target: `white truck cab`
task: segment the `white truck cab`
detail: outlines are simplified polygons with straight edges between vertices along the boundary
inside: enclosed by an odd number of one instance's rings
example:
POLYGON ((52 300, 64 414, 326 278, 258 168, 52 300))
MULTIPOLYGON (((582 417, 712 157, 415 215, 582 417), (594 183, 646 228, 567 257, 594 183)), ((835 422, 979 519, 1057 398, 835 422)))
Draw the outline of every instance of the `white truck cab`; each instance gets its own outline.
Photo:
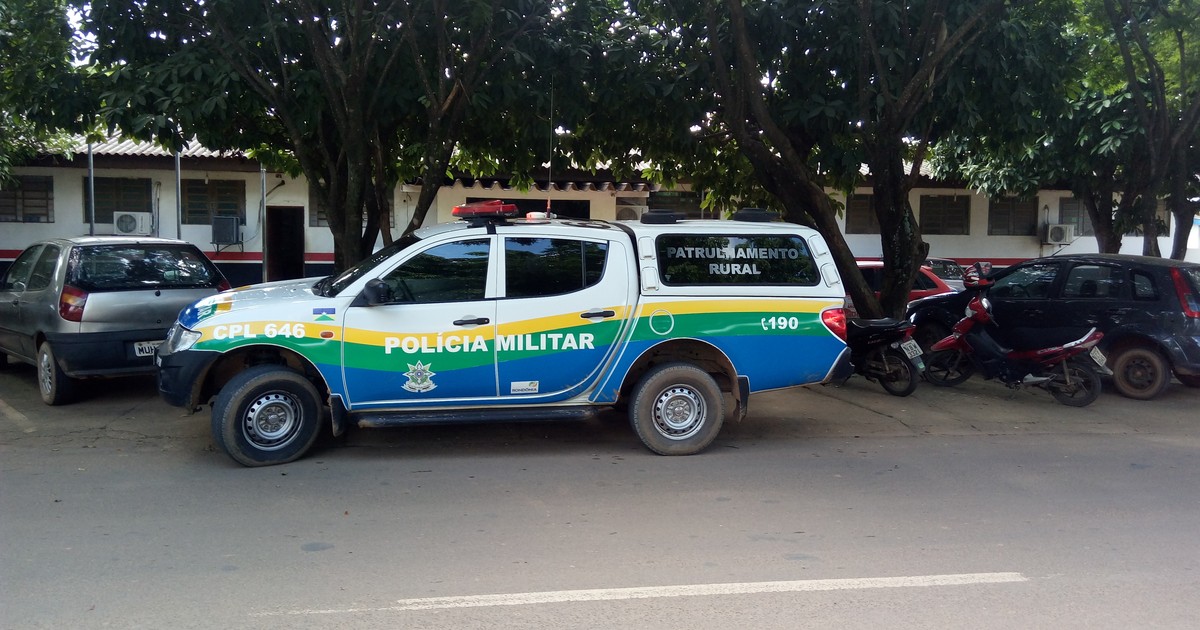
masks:
POLYGON ((168 402, 191 409, 212 400, 213 439, 232 459, 249 466, 290 462, 308 451, 324 423, 337 435, 351 422, 361 427, 487 420, 581 418, 615 406, 628 407, 632 427, 647 447, 659 454, 693 454, 713 441, 727 415, 723 393, 731 394, 737 418, 745 417, 750 393, 834 380, 848 370, 844 340, 844 290, 824 241, 814 230, 791 224, 762 221, 762 213, 742 214, 753 220, 681 221, 673 213, 653 211, 634 223, 515 217, 516 207, 494 201, 455 207, 459 221, 425 228, 337 276, 241 287, 200 301, 183 311, 158 351, 159 389, 168 402))

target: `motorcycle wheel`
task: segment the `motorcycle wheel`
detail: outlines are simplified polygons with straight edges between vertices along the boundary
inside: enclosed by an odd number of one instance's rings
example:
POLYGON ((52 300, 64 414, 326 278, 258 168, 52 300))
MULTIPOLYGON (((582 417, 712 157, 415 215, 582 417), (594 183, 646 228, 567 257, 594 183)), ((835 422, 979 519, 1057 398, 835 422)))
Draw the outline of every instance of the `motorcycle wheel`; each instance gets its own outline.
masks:
POLYGON ((1077 407, 1087 406, 1096 400, 1100 395, 1102 386, 1100 377, 1096 371, 1084 362, 1069 361, 1065 365, 1065 370, 1061 367, 1055 369, 1051 374, 1051 380, 1044 385, 1056 400, 1062 404, 1077 407), (1071 382, 1067 383, 1068 375, 1071 382))
POLYGON ((883 389, 892 395, 902 397, 910 395, 916 388, 919 380, 919 374, 914 364, 901 350, 889 348, 880 353, 880 358, 885 371, 878 380, 883 389))
POLYGON ((932 385, 944 387, 955 386, 964 382, 974 373, 974 367, 969 357, 960 350, 945 350, 930 353, 926 359, 925 377, 932 385))

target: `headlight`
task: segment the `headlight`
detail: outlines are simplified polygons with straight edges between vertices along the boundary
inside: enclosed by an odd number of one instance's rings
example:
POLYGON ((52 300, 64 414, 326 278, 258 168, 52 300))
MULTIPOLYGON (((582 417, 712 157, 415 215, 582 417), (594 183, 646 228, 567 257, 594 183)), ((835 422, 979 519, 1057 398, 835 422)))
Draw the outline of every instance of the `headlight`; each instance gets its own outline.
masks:
POLYGON ((176 322, 170 329, 162 348, 160 348, 160 354, 172 354, 190 349, 203 335, 199 332, 188 329, 176 322))

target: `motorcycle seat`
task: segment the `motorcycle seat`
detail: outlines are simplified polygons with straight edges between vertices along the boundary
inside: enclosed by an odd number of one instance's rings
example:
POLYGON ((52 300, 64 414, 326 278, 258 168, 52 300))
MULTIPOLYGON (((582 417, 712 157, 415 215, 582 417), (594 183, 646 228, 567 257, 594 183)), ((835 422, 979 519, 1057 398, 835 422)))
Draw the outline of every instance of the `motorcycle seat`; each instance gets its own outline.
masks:
POLYGON ((902 320, 895 318, 881 318, 877 319, 859 318, 852 318, 847 320, 848 326, 864 330, 879 329, 888 329, 898 327, 907 322, 907 320, 902 320))

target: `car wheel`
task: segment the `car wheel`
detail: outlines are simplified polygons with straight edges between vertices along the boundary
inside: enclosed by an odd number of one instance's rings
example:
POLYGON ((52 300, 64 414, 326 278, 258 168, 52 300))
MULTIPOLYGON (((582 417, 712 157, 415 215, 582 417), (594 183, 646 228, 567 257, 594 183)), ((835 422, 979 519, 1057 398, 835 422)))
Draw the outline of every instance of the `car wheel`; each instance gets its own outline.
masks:
POLYGON ((223 387, 214 404, 212 412, 212 434, 217 446, 237 462, 246 466, 264 466, 290 462, 304 455, 315 442, 321 422, 321 408, 317 389, 304 376, 283 367, 274 365, 259 365, 239 373, 223 387))
POLYGON ((917 326, 913 334, 913 338, 921 348, 925 357, 929 356, 932 345, 944 338, 950 334, 950 329, 941 324, 933 322, 926 322, 917 326))
POLYGON ((688 455, 700 452, 712 442, 719 432, 725 417, 723 396, 715 380, 706 372, 690 364, 672 363, 660 366, 647 373, 635 388, 629 410, 631 425, 645 446, 654 452, 663 455, 688 455))
POLYGON ((1120 394, 1133 399, 1146 400, 1153 399, 1165 390, 1169 383, 1171 374, 1166 361, 1156 350, 1141 346, 1129 346, 1118 351, 1111 358, 1109 363, 1114 374, 1112 378, 1114 387, 1120 394))
POLYGON ((64 373, 58 363, 52 347, 48 341, 44 341, 39 347, 37 357, 37 378, 42 401, 48 405, 61 405, 69 402, 74 398, 77 382, 72 378, 64 373))
POLYGON ((1194 388, 1200 388, 1200 375, 1181 375, 1177 374, 1176 377, 1186 386, 1194 388))

